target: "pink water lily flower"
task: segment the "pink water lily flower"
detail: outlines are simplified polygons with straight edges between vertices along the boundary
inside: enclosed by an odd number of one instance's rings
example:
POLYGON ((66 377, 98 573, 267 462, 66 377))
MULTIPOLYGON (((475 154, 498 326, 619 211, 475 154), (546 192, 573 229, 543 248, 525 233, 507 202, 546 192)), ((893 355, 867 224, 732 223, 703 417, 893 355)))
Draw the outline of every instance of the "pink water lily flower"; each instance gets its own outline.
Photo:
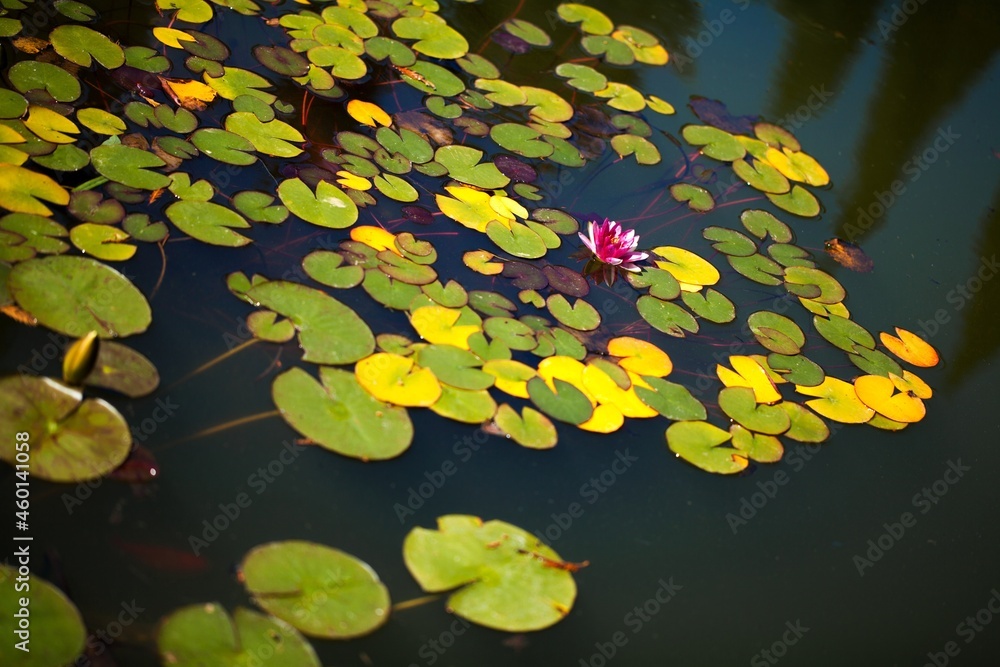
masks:
POLYGON ((644 260, 648 257, 648 253, 636 251, 639 238, 632 229, 625 230, 616 222, 606 218, 602 223, 597 224, 593 221, 588 222, 588 235, 579 232, 580 238, 599 262, 631 272, 640 272, 641 268, 635 263, 644 260))

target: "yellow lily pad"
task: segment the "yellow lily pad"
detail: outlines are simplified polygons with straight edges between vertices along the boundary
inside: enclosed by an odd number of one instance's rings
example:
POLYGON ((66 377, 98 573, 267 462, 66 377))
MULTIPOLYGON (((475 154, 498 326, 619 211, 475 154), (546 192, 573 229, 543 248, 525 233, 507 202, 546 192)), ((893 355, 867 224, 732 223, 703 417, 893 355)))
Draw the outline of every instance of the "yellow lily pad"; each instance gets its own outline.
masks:
POLYGON ((796 385, 796 389, 800 394, 818 397, 804 403, 818 414, 832 420, 844 423, 864 423, 870 420, 876 412, 860 400, 853 385, 837 378, 827 376, 821 384, 811 387, 796 385))
POLYGON ((379 352, 357 362, 355 369, 355 375, 360 385, 375 398, 385 402, 404 407, 430 407, 441 397, 442 389, 438 380, 429 369, 417 367, 412 358, 390 353, 379 352))
POLYGON ((672 362, 668 354, 650 342, 626 336, 612 339, 608 342, 608 354, 619 358, 618 365, 627 370, 639 374, 656 377, 665 377, 669 375, 673 368, 672 362))
POLYGON ((480 326, 471 324, 455 325, 463 311, 438 305, 425 305, 414 310, 410 317, 411 324, 421 337, 429 343, 453 345, 467 351, 469 347, 468 340, 470 336, 482 330, 480 326))

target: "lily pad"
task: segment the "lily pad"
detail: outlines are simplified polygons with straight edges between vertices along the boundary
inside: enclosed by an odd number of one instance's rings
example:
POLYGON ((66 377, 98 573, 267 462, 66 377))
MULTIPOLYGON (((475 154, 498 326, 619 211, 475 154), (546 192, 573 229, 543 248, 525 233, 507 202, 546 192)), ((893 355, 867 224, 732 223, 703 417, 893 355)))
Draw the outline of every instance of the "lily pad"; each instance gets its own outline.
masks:
POLYGON ((759 343, 772 352, 790 356, 798 354, 805 343, 805 335, 797 325, 787 317, 768 311, 757 311, 749 316, 747 320, 748 325, 759 343))
POLYGON ((8 276, 8 289, 20 306, 49 328, 74 337, 79 337, 95 329, 102 338, 123 337, 145 331, 151 321, 151 311, 146 299, 125 276, 97 260, 73 256, 57 256, 25 261, 17 264, 8 276))
POLYGON ((663 416, 674 421, 696 421, 706 419, 707 413, 703 404, 691 394, 690 390, 683 385, 671 382, 659 377, 647 376, 642 376, 643 382, 649 386, 635 385, 635 392, 642 402, 654 409, 663 416))
POLYGON ((113 390, 134 399, 151 394, 157 388, 160 379, 157 369, 148 358, 130 347, 114 341, 102 341, 92 371, 83 379, 83 384, 113 390))
POLYGON ((417 17, 406 17, 398 19, 392 23, 392 31, 398 38, 419 40, 412 44, 413 50, 430 57, 444 59, 456 59, 466 55, 469 49, 468 43, 462 35, 448 25, 444 19, 430 12, 425 12, 417 17))
POLYGON ((747 467, 748 461, 745 453, 731 447, 720 446, 732 439, 730 433, 704 421, 683 421, 672 424, 666 431, 666 437, 669 448, 678 456, 705 471, 720 474, 732 474, 740 472, 747 467))
POLYGON ((337 186, 326 181, 319 181, 315 193, 299 178, 292 178, 284 181, 278 186, 277 193, 283 204, 294 214, 306 221, 319 226, 339 229, 349 227, 358 219, 358 209, 352 200, 337 186))
POLYGON ((479 163, 485 153, 477 149, 459 145, 451 145, 438 148, 433 158, 448 169, 448 175, 454 180, 486 189, 504 188, 510 181, 492 162, 479 163))
POLYGON ((682 292, 682 300, 695 315, 717 324, 724 324, 734 320, 736 312, 735 306, 727 297, 713 289, 709 288, 698 292, 682 292))
POLYGON ((804 217, 816 217, 821 211, 821 207, 819 202, 813 194, 799 185, 794 185, 789 193, 781 194, 765 193, 769 200, 780 208, 790 213, 804 217))
POLYGON ((733 135, 721 129, 710 126, 688 125, 682 129, 682 135, 687 142, 693 145, 701 147, 701 152, 707 156, 725 162, 730 162, 741 159, 746 153, 746 149, 733 135))
POLYGON ((656 146, 647 139, 643 137, 631 134, 620 134, 612 137, 611 142, 612 147, 620 157, 626 157, 633 154, 637 163, 641 165, 647 165, 658 164, 661 160, 661 155, 656 146))
POLYGON ((817 386, 825 380, 825 373, 820 366, 808 358, 800 354, 792 356, 772 352, 767 358, 768 366, 789 382, 804 386, 817 386))
POLYGON ((70 193, 50 177, 13 164, 4 165, 0 163, 0 206, 12 212, 46 216, 52 216, 52 210, 39 200, 44 200, 59 205, 67 205, 70 199, 70 193))
POLYGON ((782 278, 784 274, 784 268, 773 260, 758 253, 747 256, 727 256, 727 260, 734 270, 750 280, 764 285, 773 286, 782 284, 782 278))
POLYGON ((317 444, 336 453, 365 461, 391 459, 403 453, 410 445, 413 435, 413 426, 405 409, 389 405, 374 398, 360 386, 352 373, 329 367, 320 367, 320 383, 301 368, 293 368, 277 377, 272 385, 272 397, 283 418, 297 431, 317 444))
POLYGON ((436 414, 455 421, 471 424, 482 424, 492 419, 497 410, 497 404, 489 392, 485 390, 471 390, 455 388, 445 384, 441 384, 441 397, 429 408, 436 414))
POLYGON ((239 667, 251 662, 262 667, 320 667, 321 663, 308 641, 286 621, 238 607, 232 617, 217 603, 193 605, 176 610, 164 619, 159 629, 157 645, 163 663, 179 667, 195 667, 209 663, 218 667, 239 667))
POLYGON ((250 300, 291 320, 298 331, 304 360, 321 364, 348 364, 359 360, 370 354, 374 348, 374 337, 367 325, 352 309, 321 291, 296 283, 284 281, 269 281, 255 286, 246 293, 250 300))
POLYGON ((331 639, 346 639, 369 634, 389 620, 390 595, 372 568, 357 558, 337 549, 306 541, 290 540, 259 545, 250 551, 240 565, 241 579, 257 604, 270 613, 292 625, 307 635, 331 639))
POLYGON ((760 433, 771 435, 777 435, 785 432, 790 426, 789 416, 780 407, 758 404, 753 389, 746 387, 727 387, 719 391, 718 399, 720 408, 732 419, 750 430, 760 433))
POLYGON ((179 229, 192 237, 209 244, 232 247, 238 247, 251 243, 250 239, 232 230, 235 229, 245 229, 251 226, 240 214, 221 205, 205 201, 188 201, 182 200, 172 204, 163 212, 179 229))
POLYGON ((759 239, 763 239, 768 236, 776 243, 790 243, 794 239, 791 230, 784 222, 779 220, 772 214, 766 211, 755 209, 751 209, 743 212, 740 217, 745 228, 759 239))
POLYGON ((65 594, 49 582, 33 574, 29 574, 20 580, 17 568, 0 564, 0 610, 3 620, 0 624, 0 629, 8 638, 0 647, 0 661, 5 665, 17 665, 21 667, 52 667, 71 664, 84 650, 87 633, 81 614, 65 594), (20 640, 15 632, 18 624, 17 613, 22 611, 30 613, 30 652, 20 650, 16 645, 20 640), (15 580, 24 584, 23 591, 20 583, 15 587, 15 580), (30 589, 30 598, 24 595, 30 589), (30 599, 30 607, 25 603, 30 599))
POLYGON ((788 438, 802 443, 819 443, 825 441, 830 436, 830 429, 823 420, 807 408, 794 402, 784 401, 777 406, 781 408, 789 415, 791 426, 783 435, 788 438))
POLYGON ((751 256, 757 251, 757 245, 753 240, 738 231, 722 227, 712 226, 704 229, 702 233, 705 239, 714 242, 712 246, 717 251, 730 256, 751 256))
POLYGON ((430 407, 441 397, 441 384, 430 369, 417 367, 413 358, 382 352, 378 352, 358 362, 355 367, 355 376, 362 387, 378 400, 404 407, 430 407))
POLYGON ((19 91, 23 93, 35 90, 43 90, 58 102, 72 102, 78 99, 83 91, 79 80, 64 69, 50 63, 33 60, 23 60, 11 66, 7 74, 12 85, 19 91))
POLYGON ((527 382, 527 391, 533 403, 544 412, 555 419, 573 424, 581 424, 589 419, 593 413, 593 406, 585 394, 570 383, 557 378, 553 380, 554 390, 541 377, 534 377, 527 382))
POLYGON ((154 190, 167 187, 171 182, 167 176, 149 169, 162 167, 166 164, 161 158, 148 151, 124 145, 100 145, 91 150, 91 161, 94 167, 102 176, 129 187, 145 190, 154 190))
MULTIPOLYGON (((12 432, 25 432, 31 435, 31 476, 55 482, 78 482, 101 477, 118 467, 126 458, 131 448, 132 437, 127 424, 119 412, 103 399, 83 399, 80 392, 51 379, 23 375, 0 378, 0 422, 10 425, 12 432)), ((0 459, 14 465, 16 456, 15 438, 10 437, 0 447, 0 459)))
POLYGON ((680 306, 672 302, 663 300, 649 295, 642 295, 637 301, 636 306, 641 316, 652 326, 658 330, 675 337, 684 337, 686 332, 697 333, 699 329, 698 323, 690 313, 680 306))
POLYGON ((493 220, 488 222, 485 229, 487 234, 498 246, 512 255, 528 259, 540 258, 546 254, 547 249, 542 238, 535 232, 525 225, 519 222, 511 222, 509 228, 498 221, 493 220))
POLYGON ((520 416, 510 405, 502 404, 497 410, 493 420, 501 430, 520 445, 532 449, 548 449, 555 446, 557 442, 557 432, 555 427, 546 416, 529 406, 525 406, 520 416))
POLYGON ((875 340, 865 328, 847 318, 831 314, 828 318, 817 315, 813 317, 814 326, 819 334, 829 342, 844 351, 850 353, 856 352, 855 344, 866 348, 875 349, 875 340))
POLYGON ((342 255, 335 252, 321 250, 312 252, 303 259, 302 266, 306 273, 315 280, 325 285, 339 289, 347 289, 360 285, 364 277, 364 271, 360 266, 350 265, 343 265, 344 259, 342 255))
POLYGON ((597 328, 601 322, 600 314, 592 305, 582 299, 578 299, 571 305, 563 294, 552 294, 546 301, 547 306, 553 317, 565 326, 581 331, 591 331, 597 328))
POLYGON ((559 555, 525 530, 498 520, 484 522, 476 516, 448 515, 437 518, 438 530, 415 528, 406 536, 403 549, 406 566, 424 591, 434 594, 462 587, 448 598, 448 608, 461 618, 493 629, 510 632, 527 632, 546 628, 563 619, 572 608, 576 595, 576 588, 569 564, 564 564, 559 555))

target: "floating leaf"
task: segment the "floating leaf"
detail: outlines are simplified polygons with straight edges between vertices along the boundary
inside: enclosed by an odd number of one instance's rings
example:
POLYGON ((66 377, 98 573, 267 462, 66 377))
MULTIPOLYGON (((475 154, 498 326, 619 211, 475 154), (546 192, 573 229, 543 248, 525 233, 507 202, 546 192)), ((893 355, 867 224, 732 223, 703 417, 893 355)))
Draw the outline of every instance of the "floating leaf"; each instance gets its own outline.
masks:
POLYGON ((753 389, 746 387, 728 387, 721 390, 718 397, 719 405, 725 414, 748 429, 760 433, 771 435, 777 435, 786 431, 790 426, 790 420, 788 414, 778 406, 759 405, 753 389))
POLYGON ((682 248, 670 246, 661 246, 653 249, 653 253, 663 259, 655 262, 658 267, 671 273, 681 286, 683 291, 697 291, 702 286, 708 286, 716 284, 720 278, 718 270, 710 263, 693 252, 682 248))
POLYGON ((695 211, 702 212, 706 212, 711 210, 715 207, 715 203, 714 199, 710 193, 702 187, 686 183, 679 183, 671 186, 670 189, 671 196, 677 201, 682 203, 686 202, 689 208, 695 211))
POLYGON ((367 461, 391 459, 408 449, 413 437, 413 426, 405 409, 389 405, 375 398, 361 387, 351 372, 323 366, 319 371, 321 384, 301 368, 293 368, 276 377, 272 387, 272 396, 276 406, 290 426, 316 444, 342 455, 367 461))
POLYGON ((574 3, 562 3, 557 8, 557 12, 560 18, 569 23, 581 23, 580 28, 584 33, 596 35, 608 35, 614 28, 614 23, 603 12, 586 5, 574 3))
POLYGON ((896 327, 896 336, 883 332, 879 334, 881 342, 895 355, 902 360, 919 367, 933 367, 939 363, 939 356, 936 350, 922 338, 902 328, 896 327))
POLYGON ((321 364, 348 364, 368 356, 374 348, 374 337, 367 325, 352 309, 323 292, 297 283, 275 280, 256 285, 246 293, 248 299, 291 320, 299 333, 299 342, 303 352, 303 360, 321 364))
POLYGON ((926 411, 923 401, 918 397, 907 392, 897 392, 894 383, 890 378, 879 375, 864 375, 854 380, 854 388, 858 397, 865 405, 891 420, 902 423, 912 423, 920 421, 925 415, 926 411))
POLYGON ((805 335, 797 325, 787 317, 768 311, 757 311, 749 316, 747 320, 748 325, 759 343, 770 351, 785 355, 797 355, 805 343, 805 335))
POLYGON ((514 256, 529 259, 534 259, 544 256, 547 250, 543 240, 538 234, 522 223, 512 221, 508 227, 494 220, 488 223, 485 230, 490 239, 501 248, 514 256))
POLYGON ((124 145, 101 145, 91 149, 91 161, 96 170, 104 177, 129 187, 145 190, 154 190, 167 187, 171 182, 169 178, 163 174, 148 170, 165 166, 165 162, 159 157, 148 151, 124 145))
POLYGON ((441 385, 430 369, 417 367, 413 359, 389 353, 379 352, 359 361, 355 367, 355 376, 362 387, 378 400, 405 407, 427 407, 434 404, 441 396, 441 385))
POLYGON ((779 439, 772 435, 767 435, 753 432, 738 424, 732 424, 730 428, 733 446, 745 454, 749 459, 762 463, 773 463, 781 460, 784 453, 784 449, 779 439))
POLYGON ((782 278, 784 274, 783 267, 771 259, 756 253, 745 257, 727 256, 727 260, 733 269, 745 277, 760 284, 774 286, 782 284, 782 278))
POLYGON ((462 314, 461 310, 435 305, 419 307, 412 312, 410 319, 412 326, 423 339, 433 344, 451 345, 464 350, 469 349, 468 339, 473 334, 481 330, 479 326, 468 324, 456 324, 462 314))
POLYGON ((638 375, 633 378, 635 392, 641 401, 666 418, 677 421, 692 421, 703 420, 708 416, 704 405, 693 396, 688 388, 680 384, 675 383, 650 375, 641 376, 641 385, 635 379, 638 375))
POLYGON ((291 625, 279 619, 238 607, 231 618, 220 605, 210 603, 192 605, 176 610, 163 620, 158 632, 157 645, 163 664, 170 664, 176 667, 195 667, 207 663, 219 667, 239 667, 251 662, 262 667, 320 667, 321 663, 310 644, 291 625))
POLYGON ((720 324, 731 322, 735 317, 735 306, 727 297, 715 290, 710 288, 700 292, 681 292, 682 300, 694 314, 715 323, 720 324))
POLYGON ((682 135, 687 142, 696 146, 701 146, 701 152, 707 156, 725 162, 730 162, 741 159, 746 153, 745 147, 731 134, 723 130, 710 126, 688 125, 682 129, 682 135))
POLYGON ((11 294, 22 308, 29 312, 45 326, 70 336, 79 337, 92 330, 98 331, 102 338, 121 337, 145 331, 151 321, 151 311, 145 298, 126 277, 104 264, 93 259, 73 256, 58 256, 21 262, 12 269, 7 282, 11 294))
POLYGON ((676 337, 684 337, 684 332, 697 333, 699 329, 699 325, 692 315, 677 304, 647 295, 642 295, 637 301, 636 306, 641 316, 651 325, 660 331, 676 337))
POLYGON ((742 355, 731 355, 728 359, 734 370, 729 369, 719 364, 716 368, 717 375, 726 387, 741 387, 753 389, 756 401, 760 403, 773 403, 781 399, 781 395, 776 388, 775 383, 768 374, 766 369, 754 358, 742 355))
POLYGON ((259 545, 250 551, 240 565, 240 579, 259 606, 310 636, 332 639, 346 639, 369 634, 389 620, 390 602, 388 591, 372 568, 362 561, 342 551, 312 542, 290 540, 259 545))
POLYGON ((566 381, 556 378, 552 382, 552 388, 540 376, 527 381, 527 388, 529 396, 534 404, 544 412, 555 419, 573 424, 581 424, 591 418, 593 411, 592 403, 581 390, 566 381))
POLYGON ((193 145, 207 156, 224 163, 240 166, 250 165, 257 161, 256 157, 250 154, 254 149, 253 144, 248 140, 236 134, 217 128, 202 128, 193 133, 190 138, 193 145))
POLYGON ((60 25, 52 30, 49 34, 49 38, 55 51, 61 56, 82 67, 91 67, 92 60, 96 60, 106 69, 115 69, 124 64, 125 60, 124 52, 121 47, 102 34, 85 26, 73 25, 60 25))
MULTIPOLYGON (((58 102, 72 102, 78 99, 83 91, 79 80, 64 69, 50 63, 30 60, 23 60, 11 66, 7 73, 10 82, 19 91, 23 93, 35 90, 44 90, 58 102)), ((18 117, 7 114, 4 115, 10 117, 18 117)))
POLYGON ((358 209, 352 200, 340 189, 335 185, 326 181, 321 181, 317 184, 315 194, 300 178, 286 179, 278 186, 277 193, 283 204, 294 214, 306 221, 319 226, 333 228, 349 228, 358 218, 358 209))
POLYGON ((122 344, 106 340, 101 342, 92 371, 84 378, 83 383, 88 386, 99 387, 112 390, 132 398, 145 396, 153 392, 159 384, 159 375, 155 366, 142 354, 122 344))
POLYGON ((548 297, 547 306, 552 315, 563 325, 581 331, 592 331, 600 325, 601 319, 599 314, 593 306, 582 299, 577 299, 571 306, 563 294, 555 294, 548 297))
POLYGON ((744 470, 748 464, 746 456, 734 448, 720 446, 732 439, 730 433, 704 421, 683 421, 672 424, 666 431, 666 437, 669 448, 677 455, 705 471, 721 474, 733 474, 744 470))
MULTIPOLYGON (((49 378, 21 375, 0 378, 0 422, 10 425, 14 432, 31 433, 31 473, 33 477, 56 482, 78 482, 100 477, 115 469, 125 460, 131 447, 132 437, 126 422, 117 410, 102 399, 83 399, 80 392, 49 378)), ((16 462, 15 440, 12 436, 0 445, 0 458, 12 465, 16 462)))
POLYGON ((0 564, 0 580, 4 585, 0 587, 0 613, 4 617, 3 629, 9 638, 0 645, 0 661, 5 665, 18 665, 24 667, 51 667, 70 664, 84 651, 87 632, 81 614, 65 594, 49 582, 25 570, 20 573, 16 567, 0 564), (24 644, 30 648, 30 652, 21 650, 17 645, 20 640, 17 630, 19 613, 30 613, 30 643, 24 644), (24 595, 30 591, 30 598, 24 595), (30 599, 30 607, 25 603, 30 599))
POLYGON ((741 215, 741 221, 746 229, 758 238, 763 239, 768 235, 775 243, 789 243, 794 239, 789 227, 767 211, 752 209, 744 211, 741 215))
POLYGON ((494 385, 495 377, 479 369, 483 363, 477 356, 470 352, 451 345, 428 345, 417 352, 417 361, 422 367, 429 368, 441 382, 454 388, 472 391, 487 389, 494 385))
POLYGON ((48 176, 14 165, 0 165, 0 206, 12 212, 48 216, 52 215, 52 211, 39 200, 43 200, 59 205, 65 205, 69 203, 70 196, 68 191, 48 176))
POLYGON ((804 217, 816 217, 821 211, 821 207, 819 202, 813 194, 801 186, 795 184, 789 193, 781 194, 765 193, 768 199, 777 206, 790 213, 804 217))
POLYGON ((254 113, 237 111, 228 115, 225 121, 225 129, 250 141, 256 151, 270 155, 287 158, 294 157, 302 153, 302 149, 289 142, 305 142, 304 136, 296 129, 284 122, 276 119, 268 122, 261 122, 254 113))
POLYGON ((712 246, 716 251, 732 256, 751 256, 757 251, 757 246, 754 241, 738 231, 721 227, 711 226, 704 229, 702 233, 705 239, 714 242, 712 246))
POLYGON ((484 390, 472 390, 458 389, 445 384, 441 385, 442 392, 440 397, 430 408, 434 413, 452 420, 472 424, 482 424, 492 419, 497 410, 497 404, 488 391, 484 390))
POLYGON ((405 39, 419 40, 412 45, 413 50, 433 58, 448 59, 456 59, 466 55, 469 48, 468 42, 462 35, 448 25, 445 20, 433 13, 425 12, 421 16, 400 18, 392 23, 392 30, 396 36, 405 39))
POLYGON ((607 78, 602 74, 589 66, 566 62, 557 66, 555 72, 558 76, 569 79, 567 82, 571 87, 587 92, 595 92, 606 88, 608 83, 607 78))
POLYGON ((569 564, 564 564, 559 555, 525 530, 504 522, 495 520, 485 522, 474 516, 448 515, 437 518, 438 530, 414 528, 404 540, 404 558, 407 567, 423 590, 430 593, 443 592, 462 587, 448 598, 448 608, 459 617, 486 627, 509 632, 525 632, 543 629, 560 621, 569 613, 577 594, 569 564))
POLYGON ((814 387, 807 387, 796 385, 796 389, 800 394, 818 397, 809 401, 805 404, 818 414, 838 422, 847 423, 864 423, 871 419, 875 411, 863 403, 858 397, 853 385, 837 378, 827 376, 821 384, 814 387))
POLYGON ((451 145, 438 148, 434 155, 434 159, 448 169, 448 175, 454 180, 481 188, 488 189, 504 188, 510 181, 493 163, 479 163, 484 154, 481 150, 465 146, 451 145))
POLYGON ((611 142, 612 147, 620 157, 625 157, 629 155, 634 155, 637 163, 644 165, 658 164, 661 160, 661 156, 659 150, 647 139, 643 137, 631 134, 620 134, 612 137, 611 142))
POLYGON ((220 205, 204 201, 178 201, 168 207, 165 211, 166 216, 183 232, 203 242, 215 245, 237 247, 251 243, 250 239, 232 230, 249 228, 250 224, 238 213, 220 205))
POLYGON ((328 251, 315 251, 306 256, 303 260, 302 265, 306 273, 315 280, 325 285, 339 289, 347 289, 360 285, 364 277, 364 270, 359 266, 350 265, 342 266, 344 260, 342 255, 328 251))
POLYGON ((826 375, 820 366, 806 357, 799 354, 793 356, 771 353, 767 358, 768 367, 789 382, 804 386, 816 386, 823 382, 826 375))
POLYGON ((348 114, 358 122, 371 127, 376 127, 377 125, 388 126, 392 124, 392 118, 380 107, 376 104, 356 99, 353 99, 348 102, 346 107, 348 114))
POLYGON ((499 123, 491 127, 490 134, 491 138, 501 147, 528 158, 540 158, 547 157, 553 153, 554 149, 553 145, 539 139, 542 133, 530 127, 515 123, 499 123))
POLYGON ((135 253, 136 245, 122 243, 131 237, 124 231, 106 224, 84 223, 73 227, 70 231, 70 238, 73 244, 82 251, 94 257, 108 261, 124 261, 131 258, 135 253))
MULTIPOLYGON (((595 413, 591 420, 603 421, 610 430, 582 427, 588 430, 599 430, 599 432, 609 432, 619 429, 622 417, 637 418, 655 417, 658 411, 642 402, 631 385, 626 390, 619 386, 612 377, 599 366, 589 363, 582 372, 582 380, 584 388, 602 405, 595 409, 595 413), (613 414, 603 415, 598 415, 597 411, 603 406, 613 406, 618 414, 617 420, 613 414)), ((592 427, 599 425, 595 423, 592 427)))
POLYGON ((814 326, 819 334, 832 344, 848 353, 856 352, 855 344, 870 349, 874 349, 875 345, 874 339, 866 329, 849 319, 835 315, 831 315, 825 318, 817 315, 813 318, 814 326))

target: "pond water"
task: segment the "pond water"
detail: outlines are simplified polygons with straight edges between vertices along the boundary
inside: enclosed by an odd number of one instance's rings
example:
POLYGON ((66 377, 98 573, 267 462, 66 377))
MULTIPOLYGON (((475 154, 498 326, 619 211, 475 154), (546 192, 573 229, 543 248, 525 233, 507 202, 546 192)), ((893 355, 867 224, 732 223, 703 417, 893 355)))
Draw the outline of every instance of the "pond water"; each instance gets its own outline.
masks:
MULTIPOLYGON (((109 626, 129 603, 141 608, 112 648, 119 665, 156 665, 155 630, 161 617, 184 605, 215 600, 230 609, 251 603, 233 573, 246 552, 262 542, 299 538, 337 547, 371 564, 397 602, 424 595, 402 562, 402 540, 415 526, 432 527, 440 514, 468 514, 507 521, 542 536, 565 560, 591 564, 574 575, 579 595, 567 618, 543 632, 511 635, 455 621, 441 600, 395 613, 377 633, 350 642, 313 641, 324 665, 587 665, 870 664, 874 665, 989 664, 1000 654, 1000 592, 1000 536, 992 512, 998 500, 992 473, 1000 464, 996 353, 1000 336, 996 254, 1000 249, 999 6, 987 1, 872 2, 593 2, 618 23, 639 26, 659 37, 672 56, 667 67, 611 69, 619 79, 674 103, 678 115, 649 120, 670 133, 697 119, 685 105, 694 94, 723 101, 731 113, 757 115, 788 128, 830 174, 831 187, 816 190, 825 210, 814 220, 785 215, 802 247, 846 287, 852 318, 874 332, 903 327, 927 335, 943 362, 921 375, 935 389, 924 419, 898 433, 847 425, 818 448, 788 444, 784 460, 733 476, 711 475, 674 457, 665 444, 663 419, 631 420, 610 436, 559 425, 559 446, 535 452, 419 409, 411 411, 415 441, 399 459, 369 464, 293 443, 299 435, 276 416, 202 435, 203 430, 274 409, 269 386, 275 374, 298 363, 296 345, 255 344, 192 378, 193 370, 248 338, 245 307, 227 291, 225 279, 234 270, 280 277, 313 248, 338 244, 348 233, 295 223, 253 229, 254 244, 237 250, 203 245, 173 230, 150 330, 126 341, 156 363, 163 381, 154 395, 115 403, 160 464, 157 481, 137 489, 109 480, 89 490, 37 481, 33 485, 34 552, 58 551, 73 598, 92 630, 109 626), (875 262, 871 273, 850 272, 822 253, 825 239, 854 239, 875 262), (205 540, 194 555, 192 536, 205 540)), ((643 212, 673 174, 617 157, 609 150, 580 170, 550 168, 542 174, 544 205, 618 220, 642 234, 642 246, 688 244, 711 253, 700 228, 735 223, 741 208, 723 206, 701 217, 667 205, 651 219, 643 212)), ((490 241, 448 234, 462 228, 439 215, 429 228, 400 222, 399 205, 380 201, 360 218, 390 222, 436 244, 442 277, 465 271, 460 253, 490 241)), ((685 339, 655 337, 692 382, 739 333, 734 324, 685 339)), ((515 10, 514 3, 443 4, 442 14, 475 45, 515 10)), ((49 342, 48 332, 0 319, 0 369, 10 374, 49 342)), ((505 79, 529 84, 560 61, 545 48, 510 58, 493 43, 483 53, 502 65, 505 79)), ((124 43, 152 43, 140 19, 152 10, 138 3, 104 12, 124 43)), ((376 331, 412 334, 403 314, 386 310, 360 293, 348 301, 376 331)), ((148 297, 161 276, 160 252, 149 245, 123 269, 148 297)), ((267 39, 247 21, 216 21, 217 34, 238 54, 267 39)), ((569 33, 546 2, 530 2, 516 14, 561 36, 569 33)), ((740 310, 773 297, 765 287, 731 288, 740 310)), ((816 349, 827 370, 849 378, 853 369, 841 355, 816 349)), ((621 328, 637 318, 631 307, 605 311, 605 325, 621 328)), ((247 169, 240 187, 274 190, 265 173, 247 169)), ((0 487, 12 489, 13 473, 5 466, 0 487)), ((310 121, 333 128, 338 119, 317 116, 310 121)), ((43 371, 58 376, 58 360, 43 371)), ((496 285, 514 299, 517 289, 496 285)))

